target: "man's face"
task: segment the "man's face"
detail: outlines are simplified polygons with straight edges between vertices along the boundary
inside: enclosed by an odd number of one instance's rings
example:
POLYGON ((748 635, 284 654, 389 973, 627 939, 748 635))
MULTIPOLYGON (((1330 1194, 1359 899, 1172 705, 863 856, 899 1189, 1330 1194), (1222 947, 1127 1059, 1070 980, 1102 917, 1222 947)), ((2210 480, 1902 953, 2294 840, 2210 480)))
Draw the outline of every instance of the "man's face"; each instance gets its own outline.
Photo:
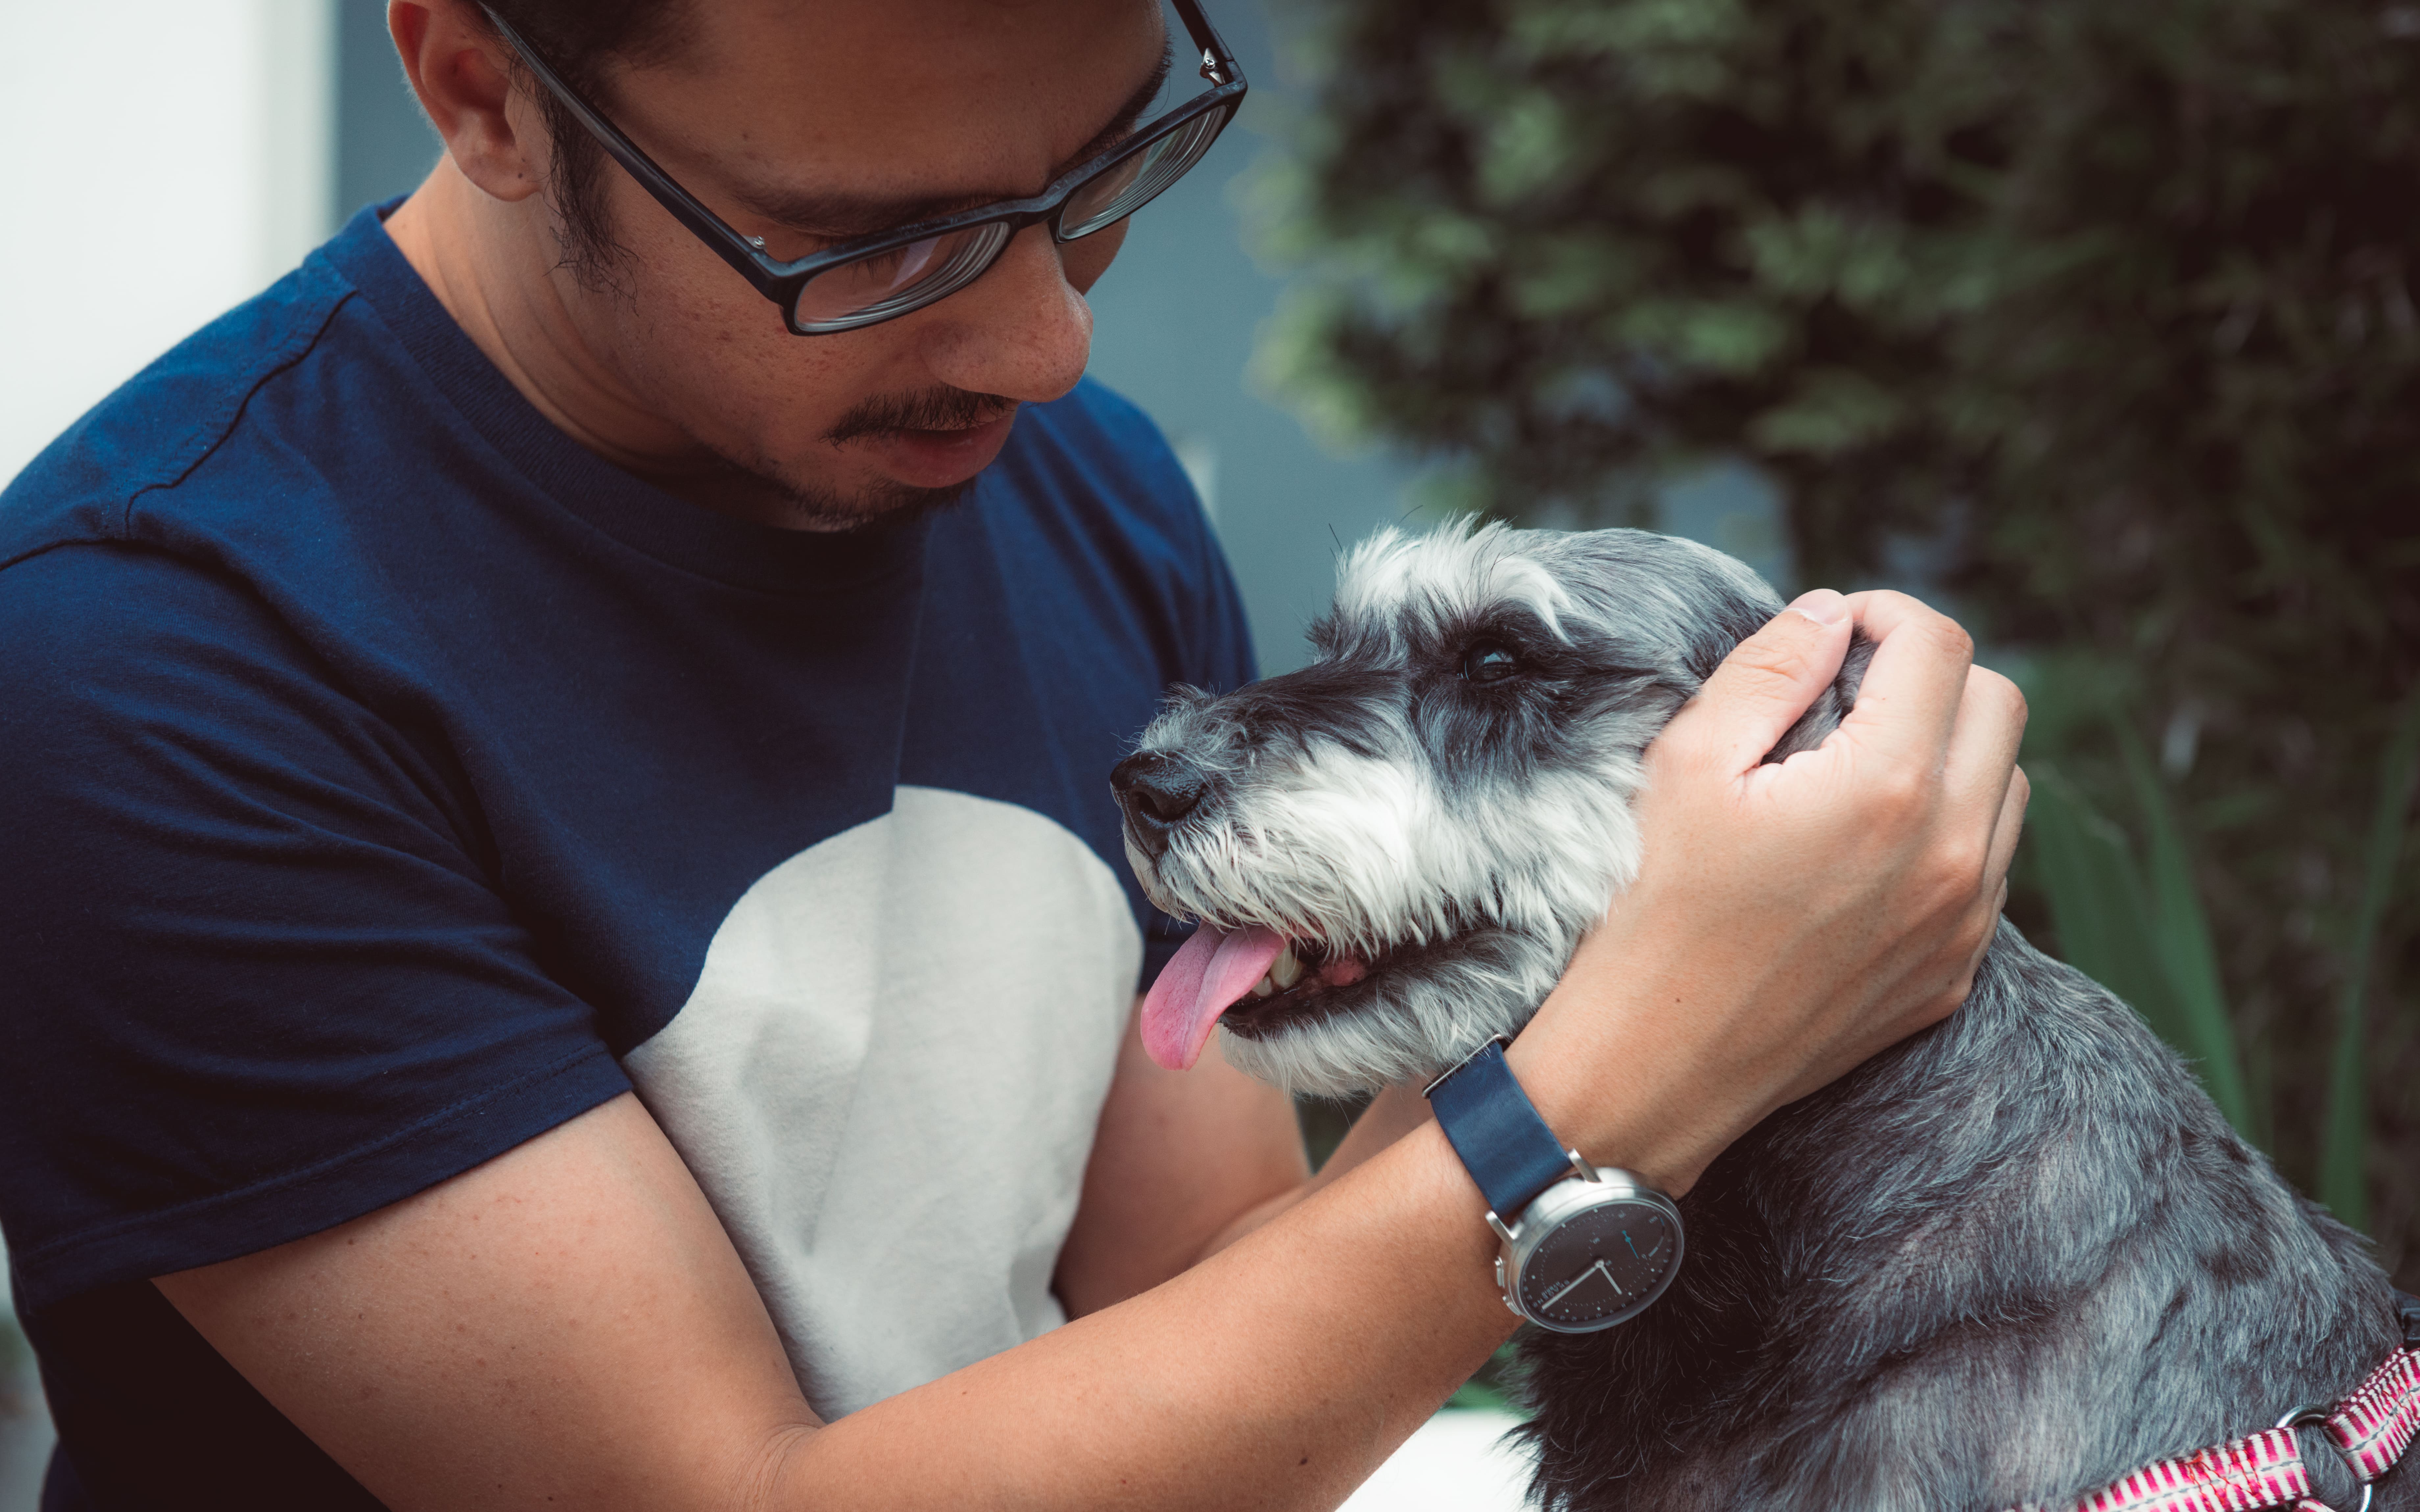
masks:
MULTIPOLYGON (((837 240, 999 198, 1030 195, 1130 124, 1167 42, 1156 6, 1144 0, 688 0, 694 8, 671 61, 610 71, 598 103, 675 178, 778 258, 798 257, 837 240)), ((1005 441, 1016 404, 1058 397, 1077 383, 1088 358, 1091 318, 1083 295, 1115 255, 1123 224, 1060 247, 1045 224, 1026 228, 975 284, 925 309, 862 331, 802 338, 788 333, 778 311, 610 162, 597 173, 597 192, 622 253, 584 276, 562 267, 551 275, 585 345, 639 404, 695 444, 691 457, 666 468, 712 486, 717 476, 783 500, 785 523, 830 528, 949 496, 992 460, 1005 441)), ((515 125, 542 137, 534 113, 521 108, 515 125)))

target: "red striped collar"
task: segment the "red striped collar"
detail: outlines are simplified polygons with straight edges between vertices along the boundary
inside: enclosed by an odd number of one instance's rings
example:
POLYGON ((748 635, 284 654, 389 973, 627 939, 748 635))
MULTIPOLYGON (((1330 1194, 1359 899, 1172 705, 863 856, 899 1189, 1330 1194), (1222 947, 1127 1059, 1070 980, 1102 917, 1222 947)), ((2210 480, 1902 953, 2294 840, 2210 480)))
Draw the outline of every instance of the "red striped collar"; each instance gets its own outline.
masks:
POLYGON ((2351 1395, 2332 1409, 2298 1409, 2274 1428, 2144 1467, 2076 1501, 2045 1509, 2028 1506, 2019 1512, 2252 1512, 2288 1505, 2304 1512, 2335 1512, 2318 1500, 2294 1431, 2298 1426, 2319 1426, 2358 1478, 2363 1489, 2360 1509, 2369 1507, 2373 1483, 2395 1467, 2420 1428, 2420 1348, 2398 1349, 2351 1395))

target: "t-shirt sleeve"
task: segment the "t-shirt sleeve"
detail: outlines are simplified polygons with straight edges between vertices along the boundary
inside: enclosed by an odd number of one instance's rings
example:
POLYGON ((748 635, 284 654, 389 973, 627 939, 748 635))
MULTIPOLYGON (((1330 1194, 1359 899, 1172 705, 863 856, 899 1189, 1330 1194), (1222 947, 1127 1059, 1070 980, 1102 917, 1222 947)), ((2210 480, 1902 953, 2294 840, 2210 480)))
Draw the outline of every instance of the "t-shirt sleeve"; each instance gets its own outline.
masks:
POLYGON ((586 1004, 538 967, 530 936, 498 890, 470 788, 449 763, 442 727, 376 714, 246 589, 205 566, 145 548, 84 544, 57 548, 0 570, 0 953, 9 974, 0 995, 0 1202, 23 1307, 260 1250, 341 1223, 445 1180, 628 1088, 586 1004))

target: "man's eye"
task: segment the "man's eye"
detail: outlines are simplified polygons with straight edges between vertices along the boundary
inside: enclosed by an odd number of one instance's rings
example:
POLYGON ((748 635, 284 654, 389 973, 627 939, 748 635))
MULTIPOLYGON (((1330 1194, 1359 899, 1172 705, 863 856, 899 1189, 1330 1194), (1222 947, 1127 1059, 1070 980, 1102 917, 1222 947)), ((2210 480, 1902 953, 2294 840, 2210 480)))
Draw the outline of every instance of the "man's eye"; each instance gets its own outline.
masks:
POLYGON ((1474 644, 1466 654, 1462 669, 1464 677, 1474 685, 1497 682, 1513 674, 1519 670, 1518 660, 1511 651, 1494 641, 1481 641, 1474 644))

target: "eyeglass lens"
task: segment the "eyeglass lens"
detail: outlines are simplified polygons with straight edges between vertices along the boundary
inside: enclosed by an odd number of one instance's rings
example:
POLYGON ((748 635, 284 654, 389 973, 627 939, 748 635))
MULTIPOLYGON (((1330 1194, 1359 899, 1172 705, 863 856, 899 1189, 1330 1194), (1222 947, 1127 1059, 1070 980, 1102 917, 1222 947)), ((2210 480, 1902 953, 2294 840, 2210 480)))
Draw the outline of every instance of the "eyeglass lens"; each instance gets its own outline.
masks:
POLYGON ((1062 240, 1073 240, 1123 219, 1160 193, 1202 158, 1225 120, 1224 109, 1205 114, 1126 157, 1078 188, 1063 208, 1058 235, 1062 240))
MULTIPOLYGON (((796 325, 807 331, 834 331, 868 324, 921 307, 965 286, 987 269, 1010 239, 1010 227, 1002 223, 986 223, 861 257, 819 272, 799 290, 795 311, 796 325)), ((1173 183, 1203 157, 1229 114, 1223 109, 1205 114, 1118 161, 1078 188, 1062 208, 1057 235, 1062 241, 1075 240, 1125 218, 1173 183)))
POLYGON ((987 222, 846 262, 818 273, 799 290, 796 309, 796 323, 807 329, 868 323, 913 309, 955 291, 984 272, 1011 236, 1009 225, 987 222))

